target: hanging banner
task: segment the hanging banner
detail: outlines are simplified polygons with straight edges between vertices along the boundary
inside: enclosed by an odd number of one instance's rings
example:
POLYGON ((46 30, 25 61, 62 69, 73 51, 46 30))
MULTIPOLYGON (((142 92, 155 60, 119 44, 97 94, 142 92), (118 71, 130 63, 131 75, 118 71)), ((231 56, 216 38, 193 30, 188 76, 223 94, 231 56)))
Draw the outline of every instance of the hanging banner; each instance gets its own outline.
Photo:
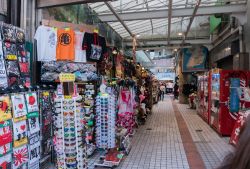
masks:
POLYGON ((206 61, 209 53, 207 48, 203 46, 196 46, 192 48, 185 48, 183 49, 183 53, 182 72, 193 72, 202 71, 206 71, 206 61))

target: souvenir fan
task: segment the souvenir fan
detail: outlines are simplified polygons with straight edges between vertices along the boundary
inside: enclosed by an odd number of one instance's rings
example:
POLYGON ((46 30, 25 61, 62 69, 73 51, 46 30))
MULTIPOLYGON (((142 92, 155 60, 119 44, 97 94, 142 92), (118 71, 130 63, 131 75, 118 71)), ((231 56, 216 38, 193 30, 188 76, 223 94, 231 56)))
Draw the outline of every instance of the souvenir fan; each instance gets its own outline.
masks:
POLYGON ((11 97, 13 109, 13 114, 14 118, 20 118, 18 117, 26 116, 27 112, 25 101, 24 96, 23 94, 13 94, 11 97))
POLYGON ((26 120, 22 120, 24 121, 20 121, 13 124, 14 140, 14 147, 17 147, 27 143, 27 127, 28 129, 26 122, 26 120))
POLYGON ((4 121, 8 120, 12 118, 11 112, 10 97, 7 95, 2 95, 4 96, 0 96, 0 120, 1 122, 4 121))
POLYGON ((9 153, 11 150, 12 152, 12 132, 11 121, 9 120, 1 122, 0 123, 0 156, 4 156, 2 155, 9 153))
POLYGON ((4 23, 2 22, 0 26, 1 28, 0 30, 2 30, 2 37, 3 41, 7 42, 5 41, 12 42, 16 42, 16 35, 14 26, 13 26, 9 24, 4 23))
POLYGON ((12 76, 14 77, 8 77, 8 83, 10 87, 19 85, 20 84, 20 80, 19 77, 12 76))
POLYGON ((38 112, 39 110, 37 98, 37 96, 36 92, 31 92, 33 93, 29 93, 25 94, 26 100, 27 105, 28 113, 34 112, 38 112))
POLYGON ((27 163, 29 159, 28 153, 28 149, 26 145, 24 145, 24 146, 16 148, 13 151, 13 169, 17 169, 23 165, 25 165, 25 163, 27 163))
POLYGON ((19 43, 23 43, 21 44, 25 43, 25 35, 24 30, 23 30, 20 28, 17 27, 15 28, 16 32, 16 42, 19 43))
POLYGON ((0 157, 0 168, 3 169, 12 169, 12 154, 10 153, 8 154, 7 154, 4 156, 0 157))

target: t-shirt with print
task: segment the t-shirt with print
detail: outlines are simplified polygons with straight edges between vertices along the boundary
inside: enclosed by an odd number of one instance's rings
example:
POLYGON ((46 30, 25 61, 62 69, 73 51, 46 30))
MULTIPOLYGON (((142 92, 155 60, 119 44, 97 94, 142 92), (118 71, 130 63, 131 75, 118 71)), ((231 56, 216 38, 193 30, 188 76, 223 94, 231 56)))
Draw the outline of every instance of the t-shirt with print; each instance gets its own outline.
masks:
POLYGON ((56 29, 46 26, 42 26, 39 26, 35 34, 35 37, 34 37, 37 41, 37 60, 40 61, 55 61, 56 59, 56 51, 57 37, 57 33, 56 29))
POLYGON ((91 61, 98 62, 102 60, 104 55, 107 51, 106 42, 105 38, 100 36, 96 33, 87 33, 87 31, 84 35, 84 37, 82 47, 83 50, 86 50, 86 53, 87 61, 91 61), (99 56, 95 58, 96 54, 96 53, 100 55, 100 58, 99 56))
POLYGON ((86 50, 84 50, 82 49, 82 45, 84 34, 84 32, 80 32, 76 31, 75 34, 75 62, 86 62, 86 50))
POLYGON ((74 61, 75 57, 74 38, 74 31, 70 29, 70 30, 59 29, 57 32, 58 39, 56 53, 57 51, 56 59, 59 60, 65 60, 74 61))

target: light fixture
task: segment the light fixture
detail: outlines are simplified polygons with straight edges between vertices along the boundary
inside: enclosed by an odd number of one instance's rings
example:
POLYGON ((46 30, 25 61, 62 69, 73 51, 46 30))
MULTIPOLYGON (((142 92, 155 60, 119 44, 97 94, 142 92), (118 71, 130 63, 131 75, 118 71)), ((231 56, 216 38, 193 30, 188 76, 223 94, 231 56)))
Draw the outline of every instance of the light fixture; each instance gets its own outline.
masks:
POLYGON ((146 52, 150 51, 148 50, 147 48, 146 52))
POLYGON ((179 31, 178 36, 182 36, 183 34, 184 33, 180 32, 179 31))
POLYGON ((136 37, 140 37, 140 34, 139 34, 137 35, 136 36, 136 37))
POLYGON ((174 52, 177 52, 177 49, 175 47, 174 52))
POLYGON ((153 63, 156 65, 156 62, 153 63))

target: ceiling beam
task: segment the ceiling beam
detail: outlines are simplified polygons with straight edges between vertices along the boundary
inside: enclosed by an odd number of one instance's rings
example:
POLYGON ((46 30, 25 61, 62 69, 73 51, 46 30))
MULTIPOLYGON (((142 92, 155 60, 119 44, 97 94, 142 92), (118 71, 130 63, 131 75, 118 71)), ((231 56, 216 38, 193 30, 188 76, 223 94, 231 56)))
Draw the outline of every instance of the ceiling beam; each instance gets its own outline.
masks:
POLYGON ((127 31, 130 35, 131 37, 135 36, 133 34, 122 19, 121 18, 119 15, 120 14, 117 14, 115 10, 111 4, 109 2, 105 2, 105 3, 110 10, 117 19, 123 26, 127 31))
POLYGON ((169 44, 171 31, 171 26, 172 12, 172 0, 169 0, 168 4, 169 2, 168 7, 168 34, 167 41, 169 44))
MULTIPOLYGON (((153 40, 149 41, 145 40, 145 41, 140 39, 140 42, 143 44, 140 46, 144 47, 149 46, 168 46, 166 42, 168 41, 164 40, 153 40)), ((190 44, 194 45, 198 44, 205 45, 211 45, 211 43, 210 39, 192 39, 188 40, 185 40, 185 44, 190 44)), ((183 40, 179 39, 181 40, 171 40, 169 41, 169 45, 181 45, 183 41, 183 40)), ((132 45, 132 43, 130 42, 124 42, 124 45, 128 47, 131 47, 132 45)))
POLYGON ((194 19, 196 15, 196 14, 201 2, 201 0, 198 0, 193 12, 192 16, 191 17, 186 31, 183 38, 183 45, 185 42, 185 40, 189 32, 194 19))
POLYGON ((37 5, 36 8, 46 8, 60 6, 68 5, 77 4, 92 3, 101 2, 110 1, 112 0, 35 0, 37 1, 37 5))
MULTIPOLYGON (((244 13, 248 10, 246 4, 227 4, 229 5, 219 6, 201 6, 197 11, 196 16, 212 15, 217 14, 224 13, 222 14, 240 13, 244 13)), ((142 11, 123 13, 117 13, 123 21, 143 20, 154 19, 159 19, 168 18, 168 10, 166 9, 162 10, 142 11)), ((173 9, 172 10, 172 18, 181 17, 189 17, 193 15, 194 8, 175 8, 173 9)), ((104 14, 97 16, 104 22, 118 22, 118 19, 112 14, 104 14)))

